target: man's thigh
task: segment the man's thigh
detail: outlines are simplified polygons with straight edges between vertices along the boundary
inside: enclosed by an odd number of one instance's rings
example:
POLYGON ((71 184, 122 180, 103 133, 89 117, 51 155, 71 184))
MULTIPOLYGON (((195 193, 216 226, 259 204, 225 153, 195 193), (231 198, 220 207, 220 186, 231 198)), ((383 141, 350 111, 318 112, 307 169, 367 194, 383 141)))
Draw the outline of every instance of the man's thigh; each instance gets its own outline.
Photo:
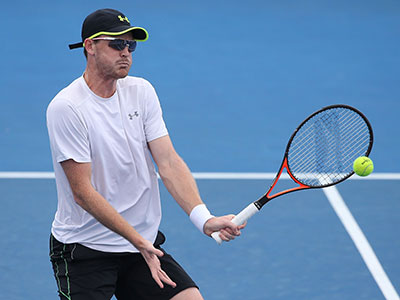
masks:
POLYGON ((117 280, 118 272, 119 259, 111 255, 90 249, 78 244, 62 244, 56 240, 51 235, 50 246, 50 255, 59 295, 61 300, 109 300, 114 295, 117 280))
POLYGON ((164 288, 161 289, 154 280, 151 275, 151 273, 142 255, 138 253, 133 254, 126 258, 122 264, 118 278, 116 293, 117 300, 124 300, 139 299, 143 300, 148 299, 155 300, 157 299, 162 300, 170 299, 186 289, 193 288, 197 289, 196 285, 190 277, 178 263, 174 260, 172 256, 167 253, 157 245, 156 246, 164 252, 164 256, 159 258, 161 263, 162 268, 177 285, 174 289, 172 287, 164 283, 164 288))

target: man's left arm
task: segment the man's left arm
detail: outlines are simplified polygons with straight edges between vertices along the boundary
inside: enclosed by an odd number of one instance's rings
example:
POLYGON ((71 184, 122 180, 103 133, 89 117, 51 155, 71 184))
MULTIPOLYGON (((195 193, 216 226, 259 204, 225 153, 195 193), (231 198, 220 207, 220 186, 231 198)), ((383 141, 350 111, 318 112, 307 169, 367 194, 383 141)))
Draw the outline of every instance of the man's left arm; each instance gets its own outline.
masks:
MULTIPOLYGON (((195 211, 204 211, 205 207, 198 190, 197 185, 189 169, 184 161, 176 152, 168 135, 162 137, 149 142, 149 147, 158 169, 159 174, 164 184, 169 192, 186 213, 192 217, 195 211)), ((245 225, 238 226, 231 222, 233 215, 227 215, 220 217, 210 217, 205 223, 202 229, 205 234, 210 236, 212 232, 219 231, 222 239, 226 242, 240 235, 240 231, 245 225)), ((199 218, 203 218, 204 213, 200 212, 199 218)))

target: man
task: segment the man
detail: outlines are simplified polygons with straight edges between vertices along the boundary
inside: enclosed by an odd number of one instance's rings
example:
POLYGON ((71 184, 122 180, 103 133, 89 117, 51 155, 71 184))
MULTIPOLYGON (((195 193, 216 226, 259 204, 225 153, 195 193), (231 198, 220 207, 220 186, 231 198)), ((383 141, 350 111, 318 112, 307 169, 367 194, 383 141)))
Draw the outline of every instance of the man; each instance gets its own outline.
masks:
POLYGON ((217 217, 212 216, 200 198, 196 184, 187 166, 175 151, 164 123, 158 98, 152 86, 146 80, 128 75, 137 41, 145 41, 148 37, 147 31, 140 27, 132 27, 127 17, 119 11, 108 9, 101 9, 89 15, 82 25, 82 42, 70 45, 71 49, 83 47, 87 62, 84 74, 59 93, 48 106, 47 121, 58 195, 58 208, 53 222, 50 243, 50 254, 60 298, 76 300, 95 300, 110 299, 114 294, 119 299, 203 299, 196 285, 180 266, 160 246, 164 241, 164 235, 158 231, 161 215, 157 175, 151 157, 157 166, 164 185, 197 227, 208 236, 219 229, 222 240, 229 241, 239 235, 243 226, 237 226, 231 222, 232 215, 217 217))

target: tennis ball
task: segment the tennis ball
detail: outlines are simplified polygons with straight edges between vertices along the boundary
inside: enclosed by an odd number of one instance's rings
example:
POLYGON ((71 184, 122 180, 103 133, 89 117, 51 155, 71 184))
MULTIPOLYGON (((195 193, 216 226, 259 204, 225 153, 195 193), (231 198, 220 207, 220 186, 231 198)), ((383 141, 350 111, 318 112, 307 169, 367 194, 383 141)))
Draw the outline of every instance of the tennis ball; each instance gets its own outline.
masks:
POLYGON ((361 156, 356 159, 353 164, 353 169, 356 174, 360 176, 367 176, 373 172, 374 167, 373 163, 371 159, 365 156, 361 156))

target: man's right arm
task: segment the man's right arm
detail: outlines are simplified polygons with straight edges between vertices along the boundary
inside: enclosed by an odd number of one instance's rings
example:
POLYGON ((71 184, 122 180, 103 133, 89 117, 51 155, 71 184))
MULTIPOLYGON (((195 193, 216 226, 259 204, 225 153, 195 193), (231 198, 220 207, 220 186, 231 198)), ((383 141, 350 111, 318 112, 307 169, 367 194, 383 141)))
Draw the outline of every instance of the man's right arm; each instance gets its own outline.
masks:
POLYGON ((76 203, 88 212, 102 224, 123 237, 133 244, 141 253, 145 259, 150 269, 154 279, 160 287, 163 287, 163 282, 172 286, 176 285, 161 269, 158 256, 163 256, 163 252, 157 249, 148 241, 143 238, 117 211, 112 207, 110 203, 95 190, 91 183, 91 163, 78 163, 71 159, 60 162, 68 180, 76 203))

